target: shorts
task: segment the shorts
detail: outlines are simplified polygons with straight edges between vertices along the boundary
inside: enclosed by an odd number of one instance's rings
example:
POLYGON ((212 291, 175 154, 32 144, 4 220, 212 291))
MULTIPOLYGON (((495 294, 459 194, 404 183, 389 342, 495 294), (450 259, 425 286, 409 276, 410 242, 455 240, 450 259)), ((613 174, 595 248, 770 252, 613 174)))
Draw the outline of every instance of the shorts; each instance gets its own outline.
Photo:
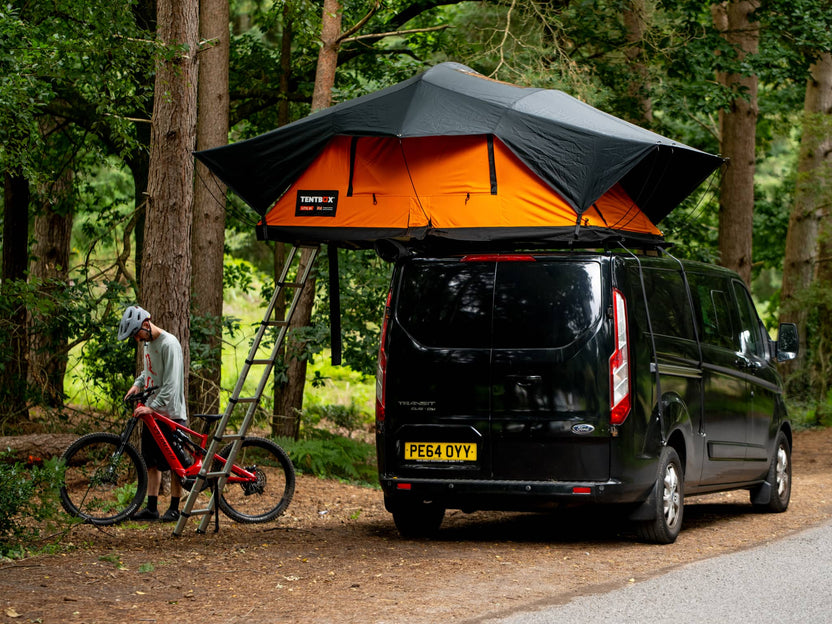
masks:
MULTIPOLYGON (((147 468, 155 468, 161 471, 169 471, 170 467, 161 450, 146 425, 143 422, 141 440, 141 455, 145 462, 147 468)), ((172 438, 172 430, 167 427, 163 423, 159 422, 159 427, 170 444, 172 438)), ((185 424, 186 420, 176 420, 177 424, 185 424)))

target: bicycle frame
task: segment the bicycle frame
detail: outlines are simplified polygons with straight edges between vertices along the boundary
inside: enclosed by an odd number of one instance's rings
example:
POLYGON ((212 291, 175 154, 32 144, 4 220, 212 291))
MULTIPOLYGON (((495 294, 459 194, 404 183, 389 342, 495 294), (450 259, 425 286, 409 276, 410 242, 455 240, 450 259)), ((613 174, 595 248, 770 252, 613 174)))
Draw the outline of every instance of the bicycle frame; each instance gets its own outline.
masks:
MULTIPOLYGON (((139 419, 143 422, 159 447, 171 470, 181 479, 197 477, 204 463, 208 434, 201 434, 153 410, 150 414, 133 415, 129 421, 122 436, 122 447, 129 439, 139 419), (184 468, 160 427, 159 420, 171 430, 181 430, 190 441, 190 449, 194 455, 195 463, 189 467, 184 468), (200 440, 198 446, 193 438, 200 440)), ((257 475, 234 463, 226 483, 241 483, 256 481, 257 475)), ((226 464, 226 459, 215 452, 213 460, 226 464)), ((136 405, 145 405, 140 402, 136 405)))

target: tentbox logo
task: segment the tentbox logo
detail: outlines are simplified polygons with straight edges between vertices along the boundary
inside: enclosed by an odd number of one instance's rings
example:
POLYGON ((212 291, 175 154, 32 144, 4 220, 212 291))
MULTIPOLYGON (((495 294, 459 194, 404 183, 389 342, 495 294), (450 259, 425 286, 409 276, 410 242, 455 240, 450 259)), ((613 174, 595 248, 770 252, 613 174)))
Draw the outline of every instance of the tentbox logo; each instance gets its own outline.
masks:
POLYGON ((296 217, 316 216, 321 217, 335 217, 338 200, 338 190, 332 190, 320 191, 318 190, 298 190, 296 204, 296 217))

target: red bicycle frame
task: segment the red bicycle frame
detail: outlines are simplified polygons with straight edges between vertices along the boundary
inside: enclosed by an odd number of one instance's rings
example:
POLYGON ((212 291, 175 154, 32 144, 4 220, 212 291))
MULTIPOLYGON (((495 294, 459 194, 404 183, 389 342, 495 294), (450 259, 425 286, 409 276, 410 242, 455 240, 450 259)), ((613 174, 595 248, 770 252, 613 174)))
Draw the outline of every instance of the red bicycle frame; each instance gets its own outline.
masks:
MULTIPOLYGON (((206 446, 209 435, 199 433, 153 410, 151 414, 141 414, 133 417, 143 422, 148 429, 167 461, 170 468, 180 479, 196 477, 203 466, 206 446), (157 421, 160 421, 170 428, 172 432, 177 429, 183 431, 193 444, 191 448, 196 451, 194 464, 187 468, 183 467, 157 421), (192 438, 196 438, 200 441, 197 447, 192 438)), ((237 465, 233 465, 227 481, 231 483, 242 483, 256 480, 255 474, 237 465)), ((213 459, 225 465, 226 459, 215 453, 213 459)))

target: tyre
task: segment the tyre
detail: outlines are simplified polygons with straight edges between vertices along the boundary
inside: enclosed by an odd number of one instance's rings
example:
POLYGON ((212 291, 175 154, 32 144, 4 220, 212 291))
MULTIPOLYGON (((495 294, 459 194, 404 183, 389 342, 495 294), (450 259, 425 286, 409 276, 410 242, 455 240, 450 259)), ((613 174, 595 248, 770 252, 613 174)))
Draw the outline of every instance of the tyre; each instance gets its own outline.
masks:
MULTIPOLYGON (((283 449, 271 441, 264 438, 251 437, 244 440, 235 460, 235 464, 255 473, 257 477, 256 481, 251 483, 235 483, 227 482, 219 499, 219 507, 229 517, 238 522, 245 523, 256 523, 270 521, 282 514, 291 502, 295 486, 295 471, 291 461, 283 449)), ((230 453, 232 445, 228 445, 219 452, 220 456, 226 458, 230 453)), ((223 468, 215 462, 214 471, 219 471, 223 468)))
MULTIPOLYGON (((771 488, 771 492, 769 502, 764 504, 754 504, 755 509, 768 512, 779 513, 786 511, 789 505, 791 488, 791 450, 789 442, 784 433, 780 431, 777 436, 775 452, 772 458, 766 480, 771 488)), ((752 501, 756 498, 759 488, 751 492, 752 501)))
POLYGON ((405 503, 400 502, 388 504, 393 516, 394 522, 400 535, 405 538, 422 538, 434 536, 438 531, 444 518, 445 508, 437 503, 417 501, 405 503))
POLYGON ((138 451, 130 443, 125 446, 122 453, 116 456, 121 440, 118 435, 106 433, 92 433, 78 439, 61 455, 65 468, 64 482, 60 490, 61 503, 67 513, 79 517, 92 524, 101 526, 114 524, 130 517, 144 501, 147 485, 147 469, 138 451))
POLYGON ((684 503, 684 477, 680 459, 676 451, 671 447, 664 447, 660 456, 659 468, 654 489, 655 519, 638 522, 635 527, 639 538, 648 542, 660 544, 668 544, 674 542, 680 531, 683 519, 684 503))

